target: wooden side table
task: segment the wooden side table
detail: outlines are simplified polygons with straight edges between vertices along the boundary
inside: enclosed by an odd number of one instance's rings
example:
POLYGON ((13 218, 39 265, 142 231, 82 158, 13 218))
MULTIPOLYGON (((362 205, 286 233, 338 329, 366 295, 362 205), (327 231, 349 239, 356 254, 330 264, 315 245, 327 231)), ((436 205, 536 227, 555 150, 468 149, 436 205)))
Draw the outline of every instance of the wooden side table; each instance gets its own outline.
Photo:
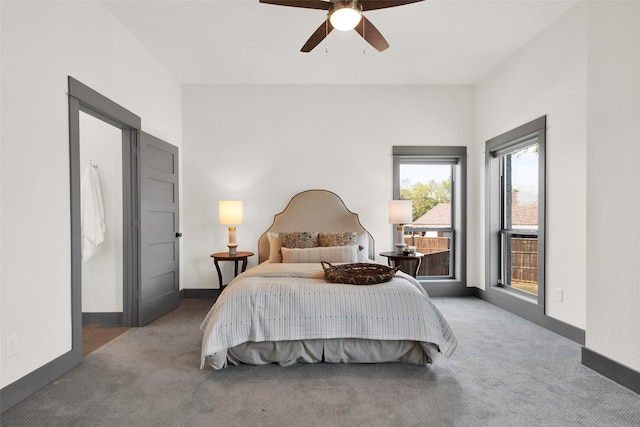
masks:
POLYGON ((415 278, 416 277, 424 255, 421 253, 416 252, 415 255, 408 255, 398 254, 394 252, 383 252, 379 255, 386 257, 388 261, 388 265, 392 267, 400 266, 400 270, 410 275, 415 278))
POLYGON ((253 252, 239 252, 235 255, 231 255, 227 252, 220 252, 218 253, 214 253, 210 255, 213 259, 217 271, 221 292, 226 287, 223 283, 222 275, 219 264, 220 261, 233 261, 235 265, 235 271, 234 278, 239 274, 238 270, 239 262, 242 261, 242 266, 240 272, 244 272, 246 269, 248 257, 255 255, 253 252))

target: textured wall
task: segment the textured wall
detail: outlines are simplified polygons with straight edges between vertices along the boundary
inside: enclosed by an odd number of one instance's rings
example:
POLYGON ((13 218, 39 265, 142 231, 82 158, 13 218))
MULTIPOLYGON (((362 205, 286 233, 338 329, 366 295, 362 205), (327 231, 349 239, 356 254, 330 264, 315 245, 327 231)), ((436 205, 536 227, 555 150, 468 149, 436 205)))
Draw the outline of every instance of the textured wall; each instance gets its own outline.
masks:
POLYGON ((586 346, 592 350, 640 372, 640 284, 640 230, 637 216, 640 212, 640 191, 636 188, 640 178, 638 163, 640 156, 640 51, 638 42, 640 38, 640 2, 592 2, 590 6, 589 69, 588 185, 587 224, 587 323, 586 346))

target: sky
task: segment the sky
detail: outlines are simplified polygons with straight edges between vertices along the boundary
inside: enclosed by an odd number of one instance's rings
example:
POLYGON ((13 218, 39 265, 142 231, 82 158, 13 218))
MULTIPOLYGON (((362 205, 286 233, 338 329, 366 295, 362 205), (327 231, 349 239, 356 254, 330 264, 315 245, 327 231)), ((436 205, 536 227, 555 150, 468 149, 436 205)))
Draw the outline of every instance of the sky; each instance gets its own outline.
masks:
POLYGON ((407 179, 411 182, 412 185, 421 182, 427 182, 432 179, 438 182, 440 182, 451 178, 451 165, 435 165, 413 164, 400 164, 400 170, 401 182, 407 179))
POLYGON ((512 158, 512 185, 520 191, 524 191, 528 192, 534 189, 537 194, 538 182, 538 157, 536 153, 529 153, 522 156, 512 158))

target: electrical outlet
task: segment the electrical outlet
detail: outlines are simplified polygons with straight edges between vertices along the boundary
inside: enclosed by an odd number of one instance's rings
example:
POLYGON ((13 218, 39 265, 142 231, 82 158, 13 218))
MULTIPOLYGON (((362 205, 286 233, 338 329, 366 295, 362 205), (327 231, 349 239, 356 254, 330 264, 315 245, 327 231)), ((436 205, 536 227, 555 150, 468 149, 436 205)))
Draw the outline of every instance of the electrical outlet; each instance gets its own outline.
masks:
POLYGON ((559 288, 556 288, 555 291, 555 298, 557 302, 563 302, 563 289, 559 288))
POLYGON ((18 351, 18 336, 16 335, 11 335, 6 338, 6 357, 9 357, 14 355, 19 352, 18 351))

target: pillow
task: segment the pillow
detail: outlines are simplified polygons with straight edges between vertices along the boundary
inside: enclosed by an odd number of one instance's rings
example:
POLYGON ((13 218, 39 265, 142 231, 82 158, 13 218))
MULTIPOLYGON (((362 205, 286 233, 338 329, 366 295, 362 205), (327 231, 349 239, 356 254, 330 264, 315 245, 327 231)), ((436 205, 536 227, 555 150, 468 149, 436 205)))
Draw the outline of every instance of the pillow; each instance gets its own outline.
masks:
POLYGON ((357 233, 359 232, 352 232, 324 233, 319 233, 319 238, 320 246, 331 246, 352 245, 356 245, 358 248, 357 254, 358 260, 357 262, 367 262, 371 261, 369 258, 369 237, 367 232, 357 233))
POLYGON ((357 253, 358 258, 358 262, 370 262, 369 255, 369 236, 367 232, 363 232, 357 236, 357 243, 359 250, 357 253))
POLYGON ((357 246, 353 245, 345 246, 323 247, 307 248, 287 248, 283 246, 281 249, 282 253, 282 259, 284 263, 316 263, 321 261, 325 261, 331 263, 353 263, 358 262, 357 246))
POLYGON ((311 248, 319 246, 318 239, 318 232, 306 232, 283 232, 279 233, 280 241, 282 247, 291 248, 311 248))
POLYGON ((278 233, 268 232, 267 236, 269 243, 270 250, 269 255, 268 261, 272 263, 278 263, 282 262, 281 247, 280 237, 278 233))
POLYGON ((348 232, 326 233, 320 232, 318 238, 319 236, 319 245, 322 247, 336 246, 357 245, 357 234, 354 230, 353 232, 348 232))

